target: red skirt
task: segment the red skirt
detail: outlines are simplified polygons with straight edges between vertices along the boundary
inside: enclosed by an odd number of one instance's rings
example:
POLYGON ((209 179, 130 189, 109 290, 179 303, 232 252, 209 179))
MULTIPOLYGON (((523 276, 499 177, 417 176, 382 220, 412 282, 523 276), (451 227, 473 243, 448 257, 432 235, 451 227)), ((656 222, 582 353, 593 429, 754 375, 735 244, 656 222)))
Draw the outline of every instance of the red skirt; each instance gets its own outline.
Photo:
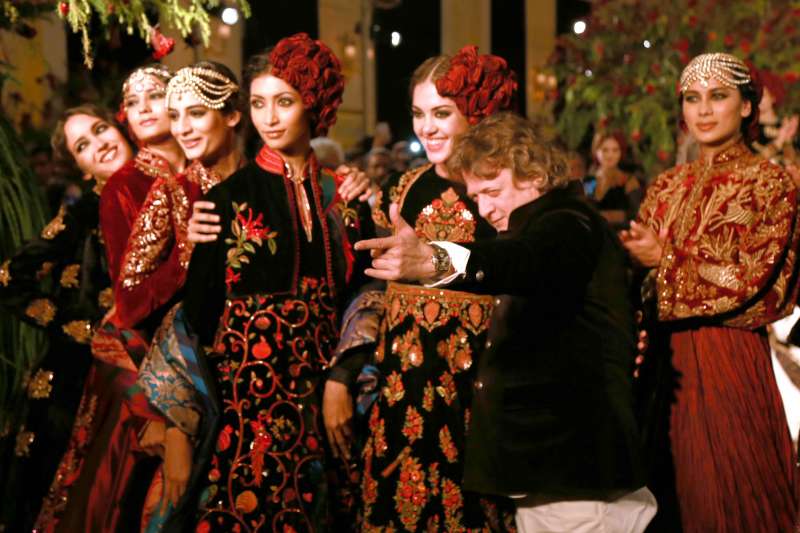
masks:
POLYGON ((676 400, 671 410, 670 437, 676 477, 676 488, 684 532, 794 532, 797 521, 799 488, 796 457, 771 363, 768 341, 764 333, 721 327, 703 327, 698 329, 676 332, 671 337, 674 366, 678 373, 676 400))

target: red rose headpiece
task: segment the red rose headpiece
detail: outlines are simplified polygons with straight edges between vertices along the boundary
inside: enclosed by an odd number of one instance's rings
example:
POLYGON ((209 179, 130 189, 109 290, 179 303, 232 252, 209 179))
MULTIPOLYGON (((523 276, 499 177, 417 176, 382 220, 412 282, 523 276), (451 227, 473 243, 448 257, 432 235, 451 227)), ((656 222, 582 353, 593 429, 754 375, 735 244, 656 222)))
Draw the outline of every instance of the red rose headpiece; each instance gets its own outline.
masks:
POLYGON ((434 82, 439 96, 448 97, 454 100, 458 108, 467 118, 471 125, 478 123, 481 119, 494 113, 515 107, 518 84, 516 75, 503 58, 489 54, 478 54, 477 46, 471 45, 463 48, 450 59, 450 67, 444 76, 434 82))
POLYGON ((316 136, 325 135, 330 127, 336 122, 336 112, 342 101, 344 81, 339 60, 327 45, 320 41, 311 39, 306 33, 299 33, 280 40, 270 54, 271 74, 285 81, 300 93, 305 108, 310 112, 312 132, 316 136))

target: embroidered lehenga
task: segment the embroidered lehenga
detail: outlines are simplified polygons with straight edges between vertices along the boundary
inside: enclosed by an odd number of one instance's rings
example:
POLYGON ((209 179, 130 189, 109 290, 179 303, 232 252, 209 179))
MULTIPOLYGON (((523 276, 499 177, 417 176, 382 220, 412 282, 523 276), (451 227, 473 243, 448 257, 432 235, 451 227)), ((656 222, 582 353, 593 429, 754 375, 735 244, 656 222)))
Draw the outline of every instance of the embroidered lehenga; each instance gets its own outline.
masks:
POLYGON ((352 529, 355 498, 347 465, 329 456, 321 415, 322 386, 338 337, 340 310, 354 282, 347 279, 364 268, 353 264, 351 244, 365 229, 353 210, 343 205, 336 193, 340 178, 319 169, 312 155, 308 165, 310 178, 295 182, 286 177, 283 160, 265 146, 255 161, 209 192, 206 199, 215 203, 223 229, 216 242, 196 245, 187 276, 183 303, 175 307, 159 332, 140 380, 152 403, 174 424, 195 440, 194 468, 189 488, 176 517, 196 525, 198 531, 335 531, 352 529))
POLYGON ((674 370, 674 398, 669 411, 669 437, 675 469, 676 491, 684 532, 726 531, 793 531, 797 521, 798 481, 796 458, 770 361, 766 325, 789 313, 797 297, 797 256, 799 229, 797 222, 797 190, 787 174, 740 144, 727 149, 709 161, 698 161, 675 168, 658 177, 651 186, 639 214, 640 220, 657 231, 667 227, 669 234, 660 265, 650 273, 660 326, 669 333, 668 352, 648 356, 671 359, 674 370))
MULTIPOLYGON (((507 502, 498 502, 461 490, 465 436, 468 431, 476 358, 485 342, 494 298, 450 290, 393 282, 386 287, 384 308, 374 360, 382 378, 379 392, 368 416, 369 435, 363 452, 364 470, 362 487, 364 531, 402 530, 419 531, 501 530, 513 527, 513 512, 507 502)), ((377 226, 390 230, 389 205, 397 202, 400 214, 423 239, 465 242, 494 237, 495 232, 478 214, 477 206, 467 198, 463 186, 437 176, 432 166, 428 165, 391 179, 382 192, 372 214, 377 226)))

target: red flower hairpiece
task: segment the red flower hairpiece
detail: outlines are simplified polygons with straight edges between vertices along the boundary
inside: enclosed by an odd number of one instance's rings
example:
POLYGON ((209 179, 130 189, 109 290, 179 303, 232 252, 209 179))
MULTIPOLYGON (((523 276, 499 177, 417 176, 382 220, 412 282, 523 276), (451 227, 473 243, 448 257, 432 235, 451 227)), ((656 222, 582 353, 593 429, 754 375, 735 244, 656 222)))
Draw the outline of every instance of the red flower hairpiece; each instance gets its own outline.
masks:
POLYGON ((305 33, 299 33, 280 40, 269 55, 272 66, 272 74, 288 83, 300 93, 304 107, 310 112, 312 131, 315 136, 325 135, 330 127, 336 122, 336 112, 342 101, 342 95, 344 88, 344 81, 339 60, 327 45, 321 41, 312 39, 305 33))
POLYGON ((437 92, 442 96, 453 99, 461 113, 465 115, 472 126, 484 118, 496 112, 510 109, 515 106, 518 84, 516 75, 503 58, 489 54, 478 54, 477 46, 472 45, 462 48, 450 61, 450 67, 444 76, 435 81, 437 92))

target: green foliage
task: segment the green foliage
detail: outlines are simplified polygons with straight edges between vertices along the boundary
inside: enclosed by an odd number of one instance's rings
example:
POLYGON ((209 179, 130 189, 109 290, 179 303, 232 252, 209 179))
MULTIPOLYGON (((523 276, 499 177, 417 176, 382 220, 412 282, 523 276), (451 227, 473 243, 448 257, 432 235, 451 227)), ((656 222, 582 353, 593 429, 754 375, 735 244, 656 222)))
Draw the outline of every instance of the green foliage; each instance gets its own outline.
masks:
MULTIPOLYGON (((795 83, 800 75, 800 2, 785 0, 676 0, 669 2, 658 0, 594 0, 584 35, 565 34, 559 37, 557 50, 551 62, 562 89, 563 108, 557 126, 566 143, 574 149, 594 131, 608 131, 621 133, 630 145, 634 159, 641 163, 650 175, 673 161, 680 112, 676 89, 681 71, 693 56, 707 52, 728 52, 781 76, 786 84, 795 83)), ((790 90, 782 111, 800 109, 800 92, 790 90)))

